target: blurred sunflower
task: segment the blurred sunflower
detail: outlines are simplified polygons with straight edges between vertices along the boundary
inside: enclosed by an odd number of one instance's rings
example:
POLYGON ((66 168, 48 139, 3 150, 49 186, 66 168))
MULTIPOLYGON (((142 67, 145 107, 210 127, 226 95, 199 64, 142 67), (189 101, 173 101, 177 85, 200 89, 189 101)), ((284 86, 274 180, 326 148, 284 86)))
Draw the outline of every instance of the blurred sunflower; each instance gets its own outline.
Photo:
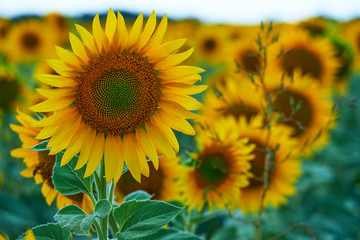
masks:
POLYGON ((299 23, 298 26, 302 29, 306 30, 307 31, 313 36, 320 36, 325 35, 328 27, 328 21, 326 18, 322 17, 313 17, 299 23))
POLYGON ((30 20, 18 23, 12 27, 9 33, 4 46, 4 52, 7 60, 11 62, 27 62, 35 60, 42 58, 51 57, 54 52, 54 44, 56 43, 54 37, 56 34, 55 30, 43 22, 39 20, 32 19, 30 20))
POLYGON ((330 99, 330 94, 329 90, 320 87, 318 83, 308 76, 304 76, 296 71, 292 80, 291 77, 286 77, 281 80, 281 77, 269 76, 266 82, 268 90, 271 93, 274 110, 280 112, 280 121, 284 124, 293 128, 294 130, 291 136, 297 139, 299 146, 302 146, 302 154, 309 155, 315 150, 325 145, 328 141, 328 131, 333 125, 335 116, 332 110, 333 105, 330 99))
POLYGON ((52 28, 55 30, 56 36, 56 40, 55 40, 57 43, 61 43, 67 40, 68 38, 68 33, 70 29, 69 26, 69 20, 65 17, 58 13, 53 12, 48 14, 44 17, 46 23, 52 28))
POLYGON ((213 64, 219 64, 223 62, 226 46, 227 48, 227 33, 225 29, 220 26, 202 25, 200 26, 194 37, 194 42, 196 50, 194 53, 194 57, 198 61, 202 61, 207 62, 213 64))
POLYGON ((259 54, 259 46, 256 41, 257 37, 254 30, 254 32, 248 34, 247 38, 242 39, 237 41, 232 44, 227 48, 226 61, 231 71, 235 71, 237 70, 241 72, 250 73, 257 76, 258 71, 262 70, 264 66, 263 58, 259 54))
POLYGON ((338 59, 339 63, 339 67, 338 67, 335 75, 334 88, 335 92, 342 94, 344 93, 347 88, 348 80, 350 79, 349 77, 352 72, 354 63, 354 53, 351 47, 351 46, 342 40, 336 37, 332 37, 334 38, 330 38, 331 42, 336 50, 336 58, 338 59))
POLYGON ((20 173, 23 177, 30 178, 34 178, 36 184, 42 183, 41 191, 49 207, 56 198, 56 204, 58 209, 71 204, 75 204, 77 205, 86 212, 90 214, 92 212, 93 208, 90 198, 84 193, 66 196, 59 193, 55 190, 52 180, 53 167, 55 163, 55 155, 49 155, 49 151, 37 151, 29 149, 39 143, 40 141, 34 138, 41 132, 41 128, 31 126, 39 122, 38 121, 26 114, 20 111, 19 110, 16 118, 21 125, 10 124, 11 129, 18 134, 23 146, 11 151, 11 156, 18 158, 22 158, 27 168, 20 173))
POLYGON ((240 187, 244 187, 248 185, 248 172, 251 166, 249 161, 254 157, 249 154, 253 149, 253 146, 249 145, 247 139, 241 139, 237 130, 235 117, 222 118, 208 126, 204 123, 205 128, 199 131, 197 136, 199 151, 190 156, 194 161, 195 166, 182 167, 184 168, 178 182, 185 203, 192 211, 196 206, 198 211, 201 211, 207 202, 210 212, 214 207, 221 209, 232 204, 237 201, 240 195, 240 187))
POLYGON ((39 122, 37 126, 45 127, 36 138, 41 139, 50 138, 48 145, 51 156, 66 148, 61 164, 63 165, 70 161, 75 154, 81 152, 76 168, 80 168, 88 162, 84 177, 91 175, 96 169, 104 155, 105 171, 107 183, 114 179, 116 183, 120 178, 125 161, 132 175, 137 181, 141 181, 141 174, 148 177, 150 172, 145 155, 150 158, 155 169, 159 167, 157 150, 174 159, 180 146, 172 130, 173 129, 193 136, 196 132, 186 120, 198 116, 188 110, 198 110, 203 105, 189 95, 196 94, 206 90, 206 85, 192 85, 202 78, 198 73, 203 72, 201 68, 189 66, 176 66, 191 55, 193 49, 180 53, 174 53, 185 43, 185 39, 174 40, 161 44, 167 25, 167 18, 165 14, 155 33, 156 17, 153 11, 142 31, 143 14, 139 15, 129 33, 126 29, 124 20, 120 12, 117 16, 111 9, 107 16, 105 32, 100 24, 99 15, 95 16, 93 23, 93 35, 77 24, 76 27, 82 41, 70 32, 70 41, 74 54, 57 46, 56 50, 61 60, 48 60, 49 65, 60 75, 47 74, 38 76, 38 80, 58 88, 54 89, 38 89, 38 92, 49 99, 32 107, 31 111, 42 112, 58 111, 55 115, 39 122))
POLYGON ((181 166, 176 159, 172 159, 165 157, 161 157, 159 160, 160 162, 158 170, 154 169, 153 163, 149 162, 150 173, 148 177, 142 176, 141 183, 137 182, 128 171, 121 176, 119 181, 116 186, 115 190, 114 195, 118 202, 121 203, 126 195, 135 191, 139 190, 143 190, 152 195, 153 195, 153 199, 165 201, 170 200, 174 200, 179 199, 179 190, 176 186, 175 182, 179 176, 181 171, 181 166))
POLYGON ((229 75, 223 78, 225 79, 224 84, 219 84, 216 86, 214 91, 208 90, 205 96, 204 105, 200 119, 217 119, 218 117, 230 115, 238 119, 241 116, 245 116, 249 120, 253 117, 263 112, 263 110, 266 105, 265 99, 261 91, 246 77, 237 73, 236 75, 229 75))
POLYGON ((303 75, 309 74, 313 79, 318 81, 323 87, 331 87, 339 64, 336 58, 335 59, 336 52, 331 43, 326 39, 318 37, 316 38, 312 38, 309 33, 302 30, 298 30, 294 31, 282 32, 278 42, 269 49, 268 63, 273 67, 273 71, 288 74, 286 75, 292 76, 295 70, 300 70, 303 75))
POLYGON ((342 26, 342 39, 343 39, 348 42, 352 46, 355 56, 354 66, 357 71, 359 71, 360 69, 360 19, 355 19, 357 20, 350 21, 342 26))
POLYGON ((19 77, 14 67, 0 63, 0 117, 6 112, 13 112, 19 104, 22 108, 23 103, 22 98, 23 94, 27 91, 26 86, 21 82, 19 77))
POLYGON ((249 121, 244 117, 240 117, 236 124, 240 138, 248 138, 250 144, 256 145, 251 154, 255 156, 251 162, 251 167, 250 171, 251 175, 249 179, 250 184, 241 188, 240 198, 233 207, 238 207, 244 212, 254 213, 260 209, 262 195, 264 190, 264 186, 263 182, 266 159, 272 151, 273 167, 269 173, 271 180, 264 200, 263 207, 270 205, 277 207, 287 202, 286 197, 294 195, 296 191, 294 184, 297 180, 300 174, 300 161, 294 158, 292 151, 296 146, 296 142, 289 137, 291 130, 286 127, 279 126, 272 124, 270 131, 263 127, 263 117, 259 115, 249 121))
POLYGON ((0 52, 2 52, 4 47, 4 43, 9 32, 11 25, 11 24, 10 20, 2 18, 0 18, 0 52))

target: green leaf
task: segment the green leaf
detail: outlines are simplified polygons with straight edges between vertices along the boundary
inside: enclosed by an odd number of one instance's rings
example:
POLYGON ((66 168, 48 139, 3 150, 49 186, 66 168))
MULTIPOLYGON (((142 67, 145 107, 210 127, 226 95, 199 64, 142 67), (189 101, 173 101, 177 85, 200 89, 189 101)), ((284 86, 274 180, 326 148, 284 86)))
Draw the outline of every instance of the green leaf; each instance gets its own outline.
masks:
MULTIPOLYGON (((66 230, 62 228, 59 224, 52 223, 48 223, 48 224, 37 226, 33 228, 32 229, 33 232, 36 239, 37 240, 68 240, 70 235, 70 233, 66 230)), ((25 236, 25 234, 24 234, 17 239, 19 240, 23 240, 25 236)))
POLYGON ((211 238, 211 240, 215 240, 232 239, 237 239, 239 238, 238 233, 238 226, 233 225, 229 225, 221 228, 217 230, 211 238))
POLYGON ((111 205, 109 201, 105 199, 101 199, 103 200, 98 201, 95 207, 95 212, 92 214, 96 214, 101 218, 105 217, 110 214, 111 209, 111 205))
POLYGON ((50 151, 51 149, 52 148, 47 148, 47 143, 48 145, 49 140, 44 140, 46 141, 43 141, 34 146, 35 147, 29 148, 29 149, 37 151, 50 151))
POLYGON ((88 235, 91 226, 96 216, 96 214, 91 214, 90 216, 88 215, 76 205, 68 205, 58 211, 54 218, 60 225, 60 226, 64 228, 70 232, 77 235, 88 235))
POLYGON ((122 203, 119 207, 115 209, 113 214, 116 221, 120 227, 120 231, 116 234, 117 238, 122 239, 133 239, 148 236, 156 232, 161 229, 161 227, 169 223, 174 217, 180 213, 183 209, 171 204, 164 202, 152 200, 133 200, 122 203))
POLYGON ((60 168, 60 164, 62 157, 64 153, 60 152, 61 153, 56 154, 56 161, 54 167, 53 174, 52 179, 53 177, 53 183, 56 190, 63 195, 72 195, 84 192, 89 195, 92 191, 92 187, 94 180, 94 176, 92 175, 86 178, 83 178, 86 169, 84 167, 78 170, 74 170, 76 164, 79 157, 77 155, 73 157, 73 159, 67 164, 61 167, 60 168))
POLYGON ((124 201, 139 200, 144 200, 151 199, 152 195, 151 195, 148 193, 144 191, 140 190, 133 192, 127 195, 124 199, 124 201))
POLYGON ((190 233, 177 230, 173 229, 167 229, 163 228, 165 229, 160 229, 159 231, 152 235, 142 238, 138 239, 141 240, 154 240, 152 239, 161 240, 200 240, 204 239, 200 237, 190 233))

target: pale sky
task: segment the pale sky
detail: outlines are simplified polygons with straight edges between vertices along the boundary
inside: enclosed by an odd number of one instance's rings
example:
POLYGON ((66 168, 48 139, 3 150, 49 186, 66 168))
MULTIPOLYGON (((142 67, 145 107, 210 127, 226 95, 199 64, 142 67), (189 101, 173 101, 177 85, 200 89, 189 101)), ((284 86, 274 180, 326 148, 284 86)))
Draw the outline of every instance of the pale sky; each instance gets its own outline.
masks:
POLYGON ((76 16, 80 14, 87 13, 93 14, 98 13, 106 13, 111 6, 114 10, 127 11, 137 14, 141 12, 148 16, 154 8, 157 15, 162 15, 166 12, 170 18, 179 19, 190 17, 211 23, 257 24, 261 21, 273 20, 278 21, 294 22, 305 19, 312 16, 324 15, 339 20, 349 20, 360 16, 360 0, 264 0, 176 0, 0 0, 0 16, 5 17, 12 17, 22 14, 33 14, 42 15, 52 11, 56 11, 69 16, 76 16))

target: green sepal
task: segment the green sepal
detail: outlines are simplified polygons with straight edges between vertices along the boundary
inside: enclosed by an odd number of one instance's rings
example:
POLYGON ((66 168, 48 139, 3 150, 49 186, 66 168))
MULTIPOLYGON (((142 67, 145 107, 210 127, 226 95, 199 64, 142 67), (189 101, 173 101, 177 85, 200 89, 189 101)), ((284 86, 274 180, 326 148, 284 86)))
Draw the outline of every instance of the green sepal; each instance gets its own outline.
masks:
POLYGON ((50 151, 51 149, 52 148, 47 148, 47 143, 48 145, 49 140, 44 140, 46 141, 43 141, 39 143, 33 147, 29 148, 28 149, 36 151, 50 151))

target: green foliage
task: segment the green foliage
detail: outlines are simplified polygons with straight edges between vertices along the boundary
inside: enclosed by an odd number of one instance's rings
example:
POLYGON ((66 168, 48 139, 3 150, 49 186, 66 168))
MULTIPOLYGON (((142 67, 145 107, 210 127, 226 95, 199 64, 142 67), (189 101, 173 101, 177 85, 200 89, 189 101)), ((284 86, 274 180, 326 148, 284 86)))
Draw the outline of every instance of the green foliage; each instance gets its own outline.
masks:
POLYGON ((48 145, 49 140, 45 140, 47 141, 43 141, 34 146, 35 147, 29 148, 29 149, 37 151, 50 151, 51 149, 52 148, 47 148, 47 143, 48 145))
POLYGON ((113 214, 115 221, 119 224, 120 230, 116 235, 118 239, 132 239, 149 236, 149 235, 153 234, 159 230, 165 225, 167 224, 184 209, 168 203, 152 200, 132 200, 123 203, 118 207, 114 210, 113 214))
MULTIPOLYGON (((33 228, 32 229, 33 232, 36 239, 37 240, 68 240, 70 235, 70 233, 59 225, 60 224, 49 223, 48 224, 37 226, 33 228)), ((19 240, 23 240, 25 236, 25 234, 22 235, 22 236, 17 239, 19 240)))
POLYGON ((92 225, 96 217, 100 218, 104 218, 110 213, 111 207, 109 200, 100 200, 95 207, 95 211, 90 215, 88 215, 76 205, 70 205, 66 206, 60 210, 55 216, 55 220, 60 224, 60 226, 64 228, 73 234, 86 236, 89 233, 91 225, 92 225))
POLYGON ((153 239, 160 240, 202 240, 202 238, 193 234, 190 234, 190 233, 177 230, 173 229, 160 229, 159 231, 152 235, 138 239, 141 240, 155 240, 153 239))
POLYGON ((78 170, 74 170, 76 164, 79 157, 77 155, 73 157, 73 159, 67 164, 61 167, 60 164, 62 157, 64 153, 60 152, 61 153, 56 154, 56 161, 54 166, 53 175, 53 183, 56 190, 63 195, 72 195, 84 192, 89 195, 92 194, 92 188, 94 180, 93 174, 87 178, 83 178, 86 169, 84 167, 78 170))
POLYGON ((151 199, 152 195, 151 195, 144 191, 140 190, 133 192, 127 195, 124 199, 124 201, 139 200, 144 200, 151 199))

